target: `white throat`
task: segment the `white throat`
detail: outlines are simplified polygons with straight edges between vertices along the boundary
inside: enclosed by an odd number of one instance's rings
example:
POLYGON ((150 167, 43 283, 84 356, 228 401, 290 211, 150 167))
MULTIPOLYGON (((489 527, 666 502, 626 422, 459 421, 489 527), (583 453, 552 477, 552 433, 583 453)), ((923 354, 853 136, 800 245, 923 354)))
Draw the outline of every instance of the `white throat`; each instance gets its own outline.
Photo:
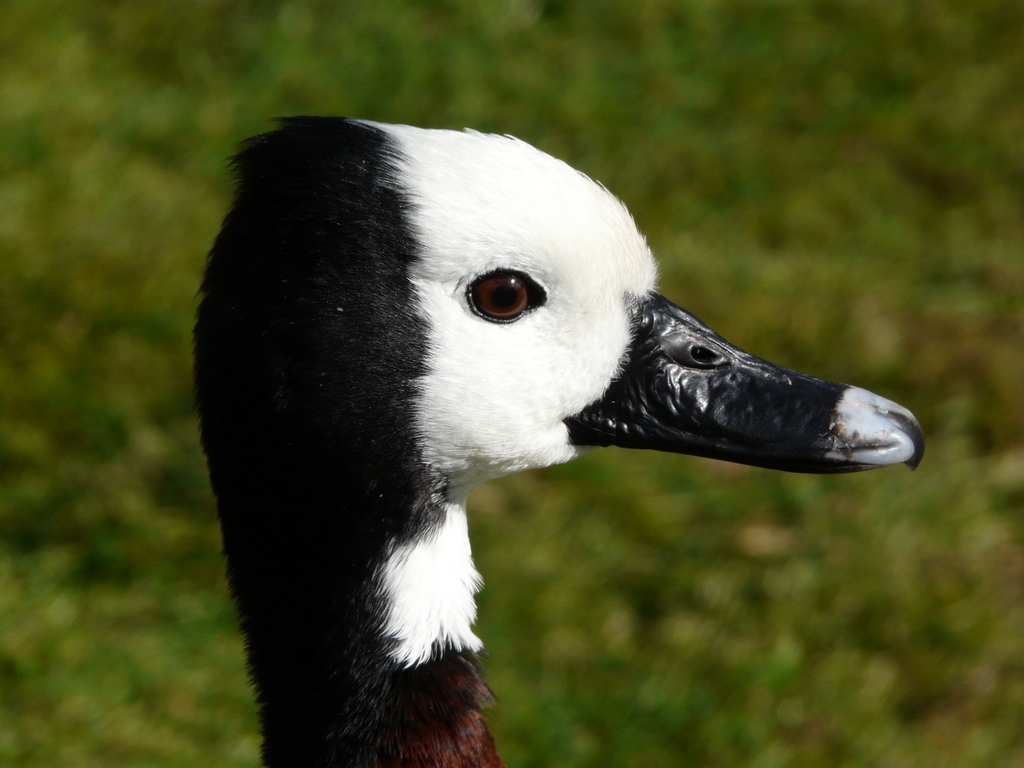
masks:
POLYGON ((391 654, 406 669, 429 661, 433 653, 451 649, 479 652, 484 646, 471 629, 476 617, 475 593, 481 588, 482 580, 473 563, 470 545, 465 505, 450 502, 445 505, 444 522, 417 540, 394 548, 386 559, 381 575, 383 587, 390 607, 385 627, 386 634, 398 641, 391 654))

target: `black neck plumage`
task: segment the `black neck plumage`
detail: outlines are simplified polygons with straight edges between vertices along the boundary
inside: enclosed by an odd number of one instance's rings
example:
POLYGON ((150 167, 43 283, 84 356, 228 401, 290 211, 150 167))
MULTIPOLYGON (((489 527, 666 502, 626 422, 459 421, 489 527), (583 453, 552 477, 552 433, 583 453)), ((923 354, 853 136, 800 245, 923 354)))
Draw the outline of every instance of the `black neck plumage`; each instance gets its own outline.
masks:
POLYGON ((384 634, 382 619, 388 607, 378 579, 387 545, 378 546, 392 534, 387 520, 396 518, 381 507, 344 506, 294 514, 269 509, 272 496, 249 500, 244 509, 236 509, 229 494, 220 494, 222 527, 232 589, 239 608, 253 680, 257 690, 264 741, 264 758, 267 766, 338 766, 368 768, 388 766, 454 767, 500 766, 480 711, 490 698, 473 655, 450 650, 417 667, 404 668, 390 655, 396 641, 384 634), (262 526, 264 535, 253 535, 262 526))
POLYGON ((390 655, 394 642, 383 630, 388 604, 378 576, 389 549, 411 541, 443 516, 443 486, 425 467, 413 426, 416 383, 424 370, 425 335, 417 319, 408 271, 418 252, 407 221, 408 202, 394 181, 394 154, 380 130, 338 119, 302 118, 287 121, 279 131, 250 140, 236 159, 238 195, 210 254, 195 333, 196 393, 213 488, 217 496, 230 584, 239 610, 264 733, 264 755, 268 766, 500 766, 478 708, 490 697, 471 655, 450 651, 421 666, 404 670, 390 655))

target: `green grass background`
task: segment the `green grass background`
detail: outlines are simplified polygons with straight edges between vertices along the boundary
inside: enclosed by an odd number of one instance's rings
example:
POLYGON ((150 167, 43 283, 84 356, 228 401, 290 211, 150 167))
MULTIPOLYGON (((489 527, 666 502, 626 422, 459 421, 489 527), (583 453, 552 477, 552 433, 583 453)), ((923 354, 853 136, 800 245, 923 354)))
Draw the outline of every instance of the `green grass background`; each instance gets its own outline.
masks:
POLYGON ((871 767, 1024 767, 1024 4, 1017 0, 466 0, 341 2, 0 0, 0 766, 256 766, 259 741, 232 610, 226 595, 215 516, 191 409, 190 330, 204 257, 231 194, 224 162, 240 139, 268 128, 271 116, 313 113, 516 134, 598 178, 630 206, 661 262, 663 291, 747 350, 817 375, 866 386, 913 408, 924 424, 930 446, 918 473, 896 468, 849 477, 791 476, 685 457, 603 449, 575 463, 487 484, 470 497, 475 554, 486 581, 478 626, 499 703, 488 715, 509 768, 533 766, 871 767))

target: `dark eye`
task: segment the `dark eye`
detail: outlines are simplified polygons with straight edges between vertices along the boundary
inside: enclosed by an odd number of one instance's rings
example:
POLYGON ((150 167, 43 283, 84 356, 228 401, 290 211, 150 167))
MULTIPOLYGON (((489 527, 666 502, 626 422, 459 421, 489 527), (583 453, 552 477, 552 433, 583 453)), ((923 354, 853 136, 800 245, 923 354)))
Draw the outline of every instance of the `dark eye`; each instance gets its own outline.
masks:
POLYGON ((510 322, 516 320, 528 310, 544 303, 546 295, 542 288, 528 276, 514 272, 502 271, 490 273, 476 280, 469 288, 469 299, 474 310, 484 318, 497 322, 510 322))

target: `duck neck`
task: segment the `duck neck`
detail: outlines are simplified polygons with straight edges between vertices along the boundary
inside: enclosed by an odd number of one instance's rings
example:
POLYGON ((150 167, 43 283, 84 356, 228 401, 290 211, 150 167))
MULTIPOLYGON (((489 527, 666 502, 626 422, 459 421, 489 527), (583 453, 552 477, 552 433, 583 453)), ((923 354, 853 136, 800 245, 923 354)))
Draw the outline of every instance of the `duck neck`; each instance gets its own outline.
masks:
POLYGON ((342 509, 298 516, 265 513, 258 499, 244 516, 231 515, 229 499, 221 498, 221 517, 230 579, 239 609, 264 737, 263 754, 266 765, 371 768, 498 768, 502 765, 480 710, 492 700, 475 655, 483 647, 471 630, 478 577, 472 565, 464 505, 440 501, 436 494, 398 510, 381 505, 395 502, 393 491, 376 495, 375 505, 349 499, 342 509), (272 531, 258 523, 277 521, 272 531))
POLYGON ((430 346, 411 269, 422 253, 409 216, 414 202, 397 182, 398 153, 382 129, 356 122, 301 117, 279 131, 253 139, 237 157, 238 195, 209 256, 195 330, 196 391, 202 435, 222 528, 230 582, 239 612, 264 735, 264 759, 268 766, 463 768, 499 765, 479 709, 489 698, 473 653, 480 647, 471 634, 473 574, 461 505, 450 503, 445 482, 427 466, 416 421, 430 346))

